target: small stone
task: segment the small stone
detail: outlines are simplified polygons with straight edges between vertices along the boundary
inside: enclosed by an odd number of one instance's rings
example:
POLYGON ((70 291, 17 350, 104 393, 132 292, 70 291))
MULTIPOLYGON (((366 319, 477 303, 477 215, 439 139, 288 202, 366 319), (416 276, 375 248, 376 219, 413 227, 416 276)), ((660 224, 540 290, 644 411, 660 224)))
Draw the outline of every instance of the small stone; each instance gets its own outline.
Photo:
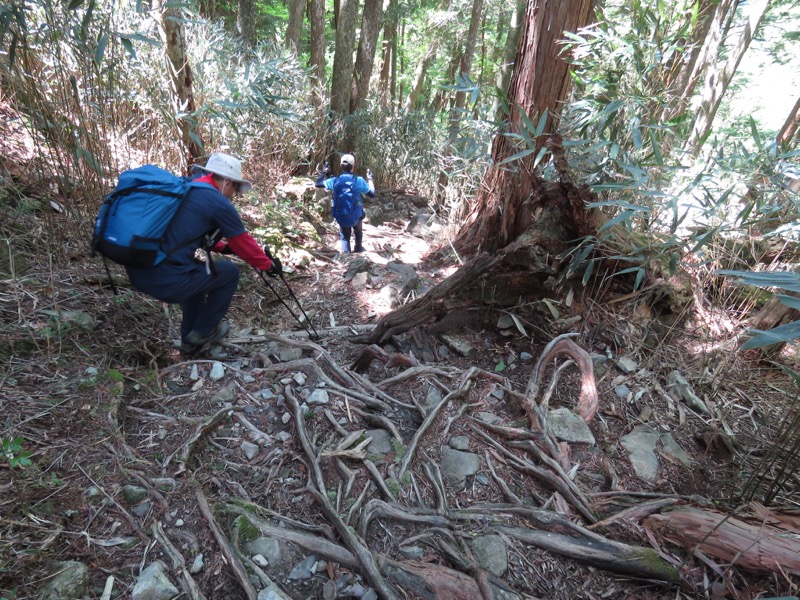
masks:
POLYGON ((453 436, 450 441, 450 447, 459 450, 465 451, 469 449, 470 445, 470 437, 463 435, 458 436, 453 436))
POLYGON ((202 552, 195 557, 193 562, 189 570, 191 574, 198 574, 203 571, 204 567, 204 556, 202 552))
POLYGON ((121 490, 122 496, 126 504, 133 505, 145 499, 148 495, 148 490, 142 486, 134 485, 124 485, 121 490))
POLYGON ((191 369, 190 378, 193 381, 197 381, 200 377, 199 373, 198 366, 197 364, 193 364, 191 369))
POLYGON ((162 441, 166 438, 167 434, 167 432, 165 428, 161 427, 159 427, 157 434, 158 440, 162 441))
POLYGON ((301 372, 300 372, 293 374, 293 380, 300 386, 306 385, 305 384, 307 379, 305 374, 301 372))
POLYGON ((135 516, 142 518, 146 517, 150 511, 152 504, 150 501, 145 501, 131 509, 131 513, 135 516))
POLYGON ((631 396, 631 391, 624 383, 619 385, 615 386, 614 390, 617 396, 623 399, 627 399, 631 396))
POLYGON ((177 527, 181 527, 185 524, 183 519, 180 518, 176 520, 174 524, 177 527))
POLYGON ((318 389, 313 390, 306 400, 309 405, 321 405, 328 404, 330 400, 328 392, 325 390, 317 388, 318 389))
POLYGON ((225 368, 221 362, 215 361, 213 365, 209 376, 212 381, 218 381, 224 377, 225 372, 225 368))
POLYGON ((157 560, 152 563, 140 574, 135 583, 131 595, 131 600, 170 600, 179 594, 179 590, 171 583, 166 574, 167 570, 163 562, 157 560))
POLYGON ((622 357, 617 360, 617 367, 624 373, 629 374, 634 372, 638 367, 638 363, 630 357, 622 357))
POLYGON ((257 456, 260 451, 260 447, 258 445, 245 440, 241 442, 240 448, 248 460, 253 460, 257 456))
POLYGON ((45 585, 40 592, 38 597, 44 600, 63 600, 75 598, 82 598, 86 592, 89 581, 89 568, 82 563, 75 561, 67 561, 56 564, 55 575, 45 585))
POLYGON ((275 439, 279 442, 281 443, 285 443, 291 440, 293 436, 288 432, 284 431, 280 431, 275 435, 275 439))
POLYGON ((503 400, 505 395, 505 391, 502 389, 496 387, 490 392, 490 396, 499 400, 503 400))
POLYGON ((292 383, 292 378, 286 377, 285 378, 281 378, 279 381, 282 385, 286 386, 292 383))
POLYGON ((291 419, 292 419, 292 415, 287 412, 282 415, 281 420, 284 425, 288 424, 291 419))
POLYGON ((521 352, 519 356, 520 360, 524 362, 532 361, 533 357, 534 356, 530 353, 526 352, 521 352))
POLYGON ((269 562, 267 560, 264 556, 260 554, 256 554, 256 555, 252 557, 253 562, 260 567, 265 568, 269 566, 269 562))
POLYGON ((272 390, 268 388, 265 388, 260 391, 261 398, 265 400, 270 400, 275 398, 275 394, 272 390))
POLYGON ((89 367, 85 369, 85 374, 90 377, 94 377, 98 375, 99 370, 95 367, 89 367))

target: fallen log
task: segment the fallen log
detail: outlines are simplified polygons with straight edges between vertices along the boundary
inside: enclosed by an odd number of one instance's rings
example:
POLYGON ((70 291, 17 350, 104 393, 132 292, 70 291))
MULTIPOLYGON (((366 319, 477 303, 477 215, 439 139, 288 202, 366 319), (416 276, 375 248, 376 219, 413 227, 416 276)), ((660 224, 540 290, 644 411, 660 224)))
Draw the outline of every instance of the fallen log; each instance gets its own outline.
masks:
POLYGON ((763 572, 800 573, 800 533, 797 529, 778 525, 781 521, 765 515, 755 515, 752 521, 715 511, 688 507, 680 507, 661 514, 651 515, 643 523, 652 530, 658 531, 668 540, 686 549, 697 550, 741 568, 763 572))

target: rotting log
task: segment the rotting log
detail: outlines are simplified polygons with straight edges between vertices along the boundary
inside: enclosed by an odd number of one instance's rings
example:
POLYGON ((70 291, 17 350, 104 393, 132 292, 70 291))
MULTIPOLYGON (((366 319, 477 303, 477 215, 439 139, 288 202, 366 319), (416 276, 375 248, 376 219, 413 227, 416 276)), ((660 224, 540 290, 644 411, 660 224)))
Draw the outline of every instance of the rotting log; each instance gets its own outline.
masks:
POLYGON ((696 549, 741 568, 757 571, 800 574, 800 532, 795 528, 777 526, 774 519, 760 515, 751 521, 732 515, 726 515, 717 511, 688 507, 680 507, 661 514, 652 515, 643 522, 652 530, 661 532, 667 540, 689 550, 696 549))

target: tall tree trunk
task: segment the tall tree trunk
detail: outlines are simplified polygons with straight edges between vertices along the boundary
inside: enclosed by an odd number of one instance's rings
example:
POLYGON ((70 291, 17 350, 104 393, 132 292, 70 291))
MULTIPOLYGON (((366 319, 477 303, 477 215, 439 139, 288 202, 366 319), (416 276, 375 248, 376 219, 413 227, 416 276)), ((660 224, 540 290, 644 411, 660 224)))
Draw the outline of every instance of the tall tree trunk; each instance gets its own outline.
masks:
POLYGON ((256 31, 254 13, 254 0, 238 0, 237 23, 239 34, 247 48, 252 49, 256 46, 256 31))
POLYGON ((405 105, 405 110, 413 110, 418 108, 420 97, 423 91, 428 68, 435 58, 437 53, 440 41, 438 37, 429 37, 430 41, 425 54, 416 67, 413 81, 405 105))
POLYGON ((167 58, 170 82, 172 87, 173 107, 176 123, 180 132, 180 137, 185 153, 182 169, 188 172, 189 165, 193 164, 203 153, 194 130, 196 124, 194 115, 196 108, 193 93, 193 75, 188 59, 187 45, 182 15, 176 7, 163 3, 158 6, 160 13, 160 31, 167 58))
MULTIPOLYGON (((551 117, 548 123, 548 131, 554 131, 554 118, 559 112, 560 103, 566 98, 570 79, 568 65, 561 57, 561 42, 565 31, 574 32, 588 23, 592 13, 592 0, 529 0, 509 92, 511 102, 509 124, 510 133, 520 133, 523 113, 535 122, 546 111, 551 117)), ((505 246, 528 228, 532 216, 525 206, 531 199, 536 178, 534 158, 545 140, 538 139, 532 153, 516 162, 513 170, 499 163, 521 150, 507 135, 496 135, 492 149, 493 165, 488 168, 476 197, 473 209, 454 242, 456 249, 462 253, 475 253, 481 249, 493 252, 505 246)))
POLYGON ((353 86, 350 101, 350 114, 361 108, 368 94, 370 81, 372 74, 377 46, 377 42, 383 23, 383 0, 365 0, 360 39, 355 64, 353 78, 353 86))
POLYGON ((506 117, 503 106, 507 98, 516 53, 522 27, 526 4, 524 0, 516 0, 512 14, 500 65, 497 72, 495 81, 496 93, 492 108, 492 112, 497 122, 502 122, 506 117))
POLYGON ((797 133, 800 126, 800 98, 799 96, 795 104, 786 120, 776 136, 776 140, 779 148, 784 149, 788 149, 797 133))
POLYGON ((723 33, 731 12, 735 10, 734 0, 721 0, 715 4, 711 3, 707 5, 700 16, 700 22, 695 32, 694 46, 690 54, 689 59, 685 61, 677 75, 669 86, 675 95, 679 97, 677 107, 668 109, 662 117, 662 122, 678 117, 684 113, 701 77, 715 64, 724 40, 723 33))
MULTIPOLYGON (((471 12, 470 25, 464 46, 464 50, 460 60, 459 69, 460 75, 463 77, 469 76, 471 73, 477 39, 478 30, 482 20, 483 8, 483 0, 473 0, 471 12)), ((462 91, 457 91, 455 99, 455 110, 453 115, 457 120, 465 105, 466 97, 466 92, 462 91)))
POLYGON ((358 0, 340 0, 340 12, 337 18, 337 26, 331 88, 331 111, 334 116, 343 117, 349 115, 350 96, 352 85, 354 59, 355 33, 358 14, 358 0))
POLYGON ((382 103, 385 107, 393 101, 392 90, 394 55, 396 47, 397 23, 397 0, 390 0, 387 12, 388 16, 384 25, 384 29, 382 55, 382 64, 380 76, 380 84, 379 89, 382 103))
POLYGON ((758 27, 763 19, 769 4, 769 0, 756 0, 750 7, 750 14, 736 45, 732 48, 726 63, 721 69, 713 69, 707 73, 705 85, 702 94, 701 101, 686 148, 694 155, 698 154, 711 128, 715 116, 724 95, 758 27))
POLYGON ((309 15, 311 39, 310 58, 310 65, 315 86, 323 86, 325 79, 325 7, 324 0, 308 0, 309 15))
POLYGON ((289 16, 285 38, 286 48, 297 54, 299 49, 299 43, 302 32, 303 21, 306 5, 306 0, 289 0, 289 16))

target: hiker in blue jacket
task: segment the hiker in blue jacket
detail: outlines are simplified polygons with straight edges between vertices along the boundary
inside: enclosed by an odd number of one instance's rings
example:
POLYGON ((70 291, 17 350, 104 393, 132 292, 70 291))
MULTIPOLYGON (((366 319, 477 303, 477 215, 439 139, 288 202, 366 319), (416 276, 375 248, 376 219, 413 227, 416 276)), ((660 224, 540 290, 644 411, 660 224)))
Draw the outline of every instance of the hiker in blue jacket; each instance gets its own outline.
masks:
POLYGON ((197 249, 213 250, 225 254, 235 254, 251 265, 271 276, 282 274, 282 266, 279 260, 266 253, 246 230, 236 209, 231 201, 236 194, 248 192, 252 184, 242 178, 241 161, 230 155, 215 152, 209 158, 205 166, 196 165, 193 170, 201 173, 192 182, 209 184, 191 188, 166 234, 166 247, 177 248, 164 261, 151 268, 126 268, 130 281, 135 288, 164 302, 180 304, 182 310, 181 335, 181 353, 194 354, 208 344, 224 339, 230 326, 222 320, 227 312, 238 285, 239 269, 233 262, 225 260, 211 261, 210 256, 205 263, 194 258, 197 249))
POLYGON ((330 177, 330 168, 326 165, 316 181, 314 186, 332 191, 333 195, 333 201, 332 214, 340 228, 341 252, 346 253, 351 252, 350 238, 354 234, 355 239, 354 252, 364 252, 363 241, 363 219, 365 215, 363 208, 362 193, 374 199, 375 191, 371 170, 367 170, 367 180, 352 173, 355 159, 352 154, 344 154, 341 158, 340 163, 342 173, 337 177, 330 177))

